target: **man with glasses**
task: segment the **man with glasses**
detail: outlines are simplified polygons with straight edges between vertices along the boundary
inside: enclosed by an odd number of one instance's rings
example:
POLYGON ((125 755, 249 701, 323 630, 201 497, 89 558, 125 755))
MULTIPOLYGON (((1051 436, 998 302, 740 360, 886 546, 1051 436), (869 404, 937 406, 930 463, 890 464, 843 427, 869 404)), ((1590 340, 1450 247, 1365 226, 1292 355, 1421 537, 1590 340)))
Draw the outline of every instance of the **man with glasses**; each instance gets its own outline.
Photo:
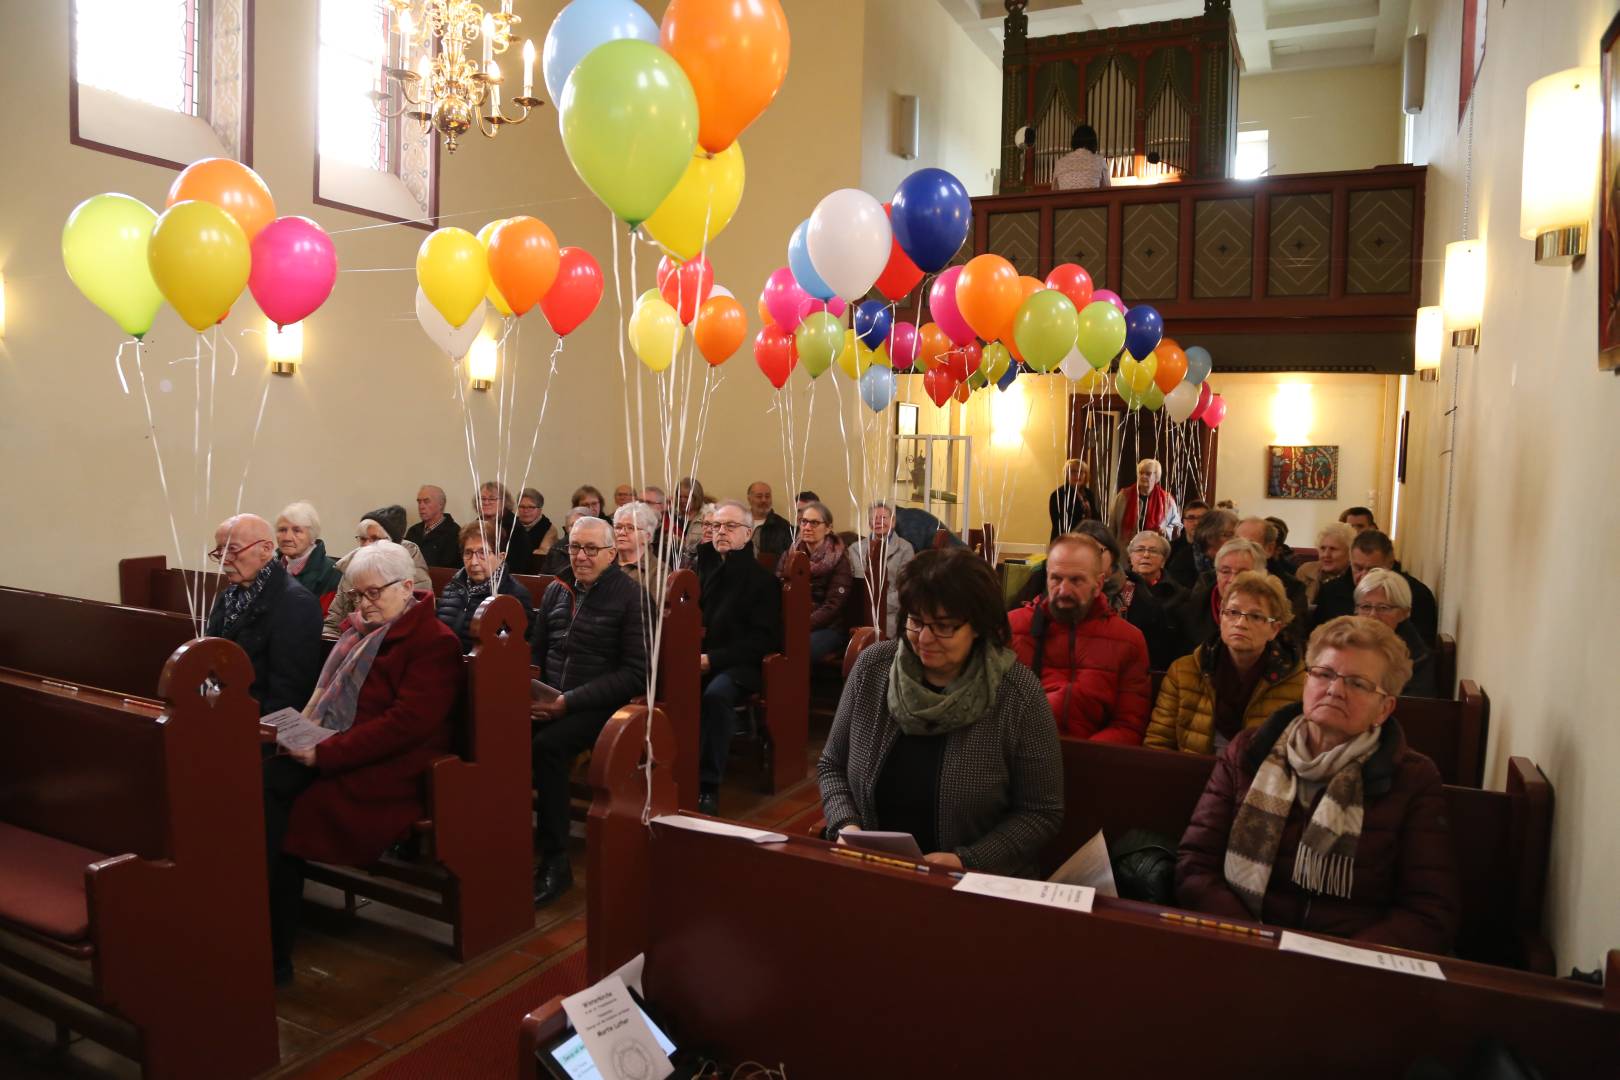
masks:
POLYGON ((1371 569, 1383 569, 1399 573, 1406 583, 1411 594, 1411 624, 1431 649, 1436 644, 1438 631, 1438 611, 1436 598, 1431 590, 1419 580, 1399 570, 1392 542, 1386 534, 1374 528, 1368 528, 1356 534, 1350 546, 1348 573, 1323 584, 1318 591, 1317 606, 1313 616, 1313 625, 1321 625, 1334 618, 1354 613, 1356 587, 1371 569))
POLYGON ((458 635, 464 653, 470 653, 476 642, 472 635, 471 623, 479 607, 492 595, 511 595, 521 604, 531 634, 534 621, 533 600, 526 587, 516 581, 512 573, 506 569, 504 554, 491 546, 486 527, 477 522, 462 527, 459 537, 463 565, 444 587, 436 599, 436 612, 438 619, 458 635))
POLYGON ((312 693, 322 666, 322 614, 319 601, 292 577, 277 558, 271 526, 265 519, 248 513, 226 519, 216 530, 210 559, 219 565, 227 586, 217 596, 207 622, 207 634, 233 641, 245 651, 255 670, 250 693, 259 704, 261 716, 289 707, 302 709, 312 693))
POLYGON ((738 702, 762 688, 761 666, 764 658, 781 647, 781 595, 778 579, 757 561, 751 543, 751 511, 740 502, 727 499, 714 509, 713 542, 698 545, 694 565, 699 577, 704 634, 700 663, 703 679, 699 810, 713 815, 718 809, 718 791, 726 768, 738 702))
POLYGON ((535 907, 547 906, 570 890, 573 881, 567 849, 569 833, 569 775, 576 757, 593 746, 607 720, 635 696, 647 693, 648 662, 642 588, 619 568, 612 525, 604 519, 586 514, 572 525, 567 546, 570 568, 545 590, 532 634, 532 655, 546 685, 560 692, 554 699, 536 701, 531 709, 536 725, 532 748, 534 786, 537 793, 536 830, 541 859, 534 878, 535 907))
POLYGON ((1188 500, 1183 510, 1183 525, 1177 536, 1170 541, 1170 550, 1166 559, 1165 570, 1168 577, 1184 590, 1196 583, 1200 571, 1197 558, 1199 551, 1195 541, 1195 535, 1201 522, 1210 509, 1208 503, 1201 499, 1188 500))
POLYGON ((1137 483, 1125 487, 1117 493, 1110 507, 1109 522, 1112 533, 1117 537, 1130 536, 1144 529, 1162 532, 1168 539, 1181 524, 1182 519, 1174 497, 1162 486, 1163 468, 1155 458, 1144 458, 1139 461, 1136 468, 1137 483))

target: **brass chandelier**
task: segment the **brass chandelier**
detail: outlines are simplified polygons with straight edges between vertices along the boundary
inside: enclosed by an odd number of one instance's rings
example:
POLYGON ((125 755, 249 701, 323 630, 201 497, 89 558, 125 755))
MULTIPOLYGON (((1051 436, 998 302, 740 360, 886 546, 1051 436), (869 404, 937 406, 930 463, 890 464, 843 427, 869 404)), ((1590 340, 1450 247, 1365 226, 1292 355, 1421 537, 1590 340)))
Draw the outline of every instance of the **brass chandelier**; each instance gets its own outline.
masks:
POLYGON ((524 71, 522 93, 510 100, 519 110, 516 115, 507 115, 501 105, 502 72, 495 56, 505 53, 514 40, 513 29, 522 19, 511 12, 511 0, 502 0, 499 12, 489 12, 471 0, 388 0, 399 39, 399 67, 383 66, 387 88, 370 92, 378 111, 387 118, 403 117, 422 123, 424 133, 435 129, 443 136, 445 148, 453 154, 461 137, 475 126, 484 136, 494 138, 502 126, 521 123, 541 101, 533 95, 535 48, 532 40, 523 41, 524 71), (392 87, 397 85, 404 104, 391 112, 392 87), (475 45, 481 47, 481 61, 470 60, 475 45))

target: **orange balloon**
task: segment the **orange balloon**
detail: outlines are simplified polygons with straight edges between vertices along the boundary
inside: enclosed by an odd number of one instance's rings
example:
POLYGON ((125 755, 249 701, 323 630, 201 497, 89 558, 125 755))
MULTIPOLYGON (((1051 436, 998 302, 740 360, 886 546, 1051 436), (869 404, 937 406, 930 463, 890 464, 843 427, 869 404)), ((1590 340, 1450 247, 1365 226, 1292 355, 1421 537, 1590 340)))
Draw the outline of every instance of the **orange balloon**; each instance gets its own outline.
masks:
POLYGON ((917 356, 915 370, 925 373, 937 367, 941 356, 955 347, 948 336, 936 323, 927 322, 919 330, 917 356))
POLYGON ((964 266, 956 284, 956 299, 959 312, 977 335, 987 341, 1012 337, 1012 323, 1024 296, 1017 271, 1007 259, 995 254, 983 254, 975 257, 964 266))
POLYGON ((763 291, 757 301, 757 312, 763 325, 768 328, 775 325, 775 321, 770 314, 763 291))
POLYGON ((966 381, 959 383, 954 395, 957 401, 964 404, 968 402, 973 391, 973 389, 966 381))
POLYGON ((559 248, 552 230, 538 219, 526 215, 506 219, 497 226, 491 235, 487 255, 490 278, 516 316, 522 316, 543 298, 556 278, 559 266, 559 248))
POLYGON ((1163 393, 1167 394, 1174 390, 1183 380, 1188 370, 1188 362, 1185 352, 1172 340, 1168 341, 1162 340, 1153 353, 1159 357, 1154 376, 1154 382, 1163 393))
POLYGON ((1036 278, 1026 275, 1021 275, 1019 280, 1022 291, 1021 301, 1026 300, 1035 293, 1047 287, 1043 282, 1036 278))
POLYGON ((714 155, 726 149, 769 105, 781 87, 788 68, 790 45, 788 22, 779 0, 671 0, 661 22, 660 44, 683 68, 695 92, 700 116, 699 145, 714 155))
POLYGON ((276 218, 276 210, 274 200, 267 186, 254 170, 232 159, 215 157, 202 159, 186 167, 173 182, 166 198, 166 207, 171 207, 180 201, 199 200, 218 206, 231 216, 241 228, 250 244, 259 232, 276 218))
POLYGON ((1180 351, 1181 349, 1178 342, 1173 339, 1166 336, 1161 338, 1159 343, 1153 351, 1158 352, 1167 347, 1171 349, 1180 351))
POLYGON ((1015 335, 1009 332, 1001 343, 1008 351, 1013 361, 1019 363, 1023 363, 1024 359, 1017 347, 1014 338, 1015 335))
POLYGON ((705 359, 713 366, 719 366, 732 356, 746 339, 748 327, 745 312, 741 304, 732 297, 721 295, 709 296, 699 309, 693 327, 694 341, 705 359))

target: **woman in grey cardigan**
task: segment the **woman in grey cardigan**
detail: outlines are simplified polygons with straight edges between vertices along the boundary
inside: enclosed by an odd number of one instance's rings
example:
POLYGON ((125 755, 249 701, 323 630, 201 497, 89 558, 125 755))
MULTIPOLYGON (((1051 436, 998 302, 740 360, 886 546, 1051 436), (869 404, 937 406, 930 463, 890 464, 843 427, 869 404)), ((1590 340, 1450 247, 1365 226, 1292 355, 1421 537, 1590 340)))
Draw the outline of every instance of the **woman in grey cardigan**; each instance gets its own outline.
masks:
POLYGON ((852 828, 912 832, 931 864, 1006 875, 1033 875, 1040 850, 1061 825, 1063 780, 1057 728, 1038 679, 1006 647, 1010 636, 996 575, 981 558, 964 549, 926 551, 905 567, 898 588, 904 638, 873 644, 861 654, 848 679, 817 771, 829 838, 852 828))

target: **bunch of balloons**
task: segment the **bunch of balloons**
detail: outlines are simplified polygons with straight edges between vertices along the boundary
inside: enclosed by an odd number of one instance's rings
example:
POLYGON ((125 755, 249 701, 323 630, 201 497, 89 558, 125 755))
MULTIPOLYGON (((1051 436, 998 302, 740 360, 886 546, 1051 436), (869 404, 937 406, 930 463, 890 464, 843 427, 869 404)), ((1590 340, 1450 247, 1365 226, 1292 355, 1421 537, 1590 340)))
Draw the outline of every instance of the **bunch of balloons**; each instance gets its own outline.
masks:
POLYGON ((558 246, 554 233, 544 222, 526 215, 489 222, 475 235, 458 227, 442 227, 425 238, 417 253, 417 318, 430 339, 454 359, 465 355, 483 328, 487 303, 505 318, 520 318, 538 305, 555 334, 562 338, 573 331, 593 312, 603 292, 603 275, 595 259, 583 249, 558 246))
POLYGON ((715 282, 713 269, 705 255, 683 261, 666 256, 659 263, 656 289, 645 292, 636 302, 628 328, 629 341, 639 360, 655 373, 663 371, 673 363, 687 326, 691 328, 697 349, 712 367, 718 367, 735 353, 747 335, 746 313, 729 289, 715 282))
POLYGON ((280 327, 304 319, 324 303, 336 282, 337 262, 331 239, 313 220, 298 216, 276 217, 274 200, 263 180, 251 168, 228 158, 207 158, 187 166, 171 185, 162 216, 132 196, 115 193, 96 195, 79 204, 68 217, 62 236, 63 261, 70 277, 81 292, 135 339, 143 339, 165 299, 199 333, 223 321, 246 287, 266 316, 280 327))

